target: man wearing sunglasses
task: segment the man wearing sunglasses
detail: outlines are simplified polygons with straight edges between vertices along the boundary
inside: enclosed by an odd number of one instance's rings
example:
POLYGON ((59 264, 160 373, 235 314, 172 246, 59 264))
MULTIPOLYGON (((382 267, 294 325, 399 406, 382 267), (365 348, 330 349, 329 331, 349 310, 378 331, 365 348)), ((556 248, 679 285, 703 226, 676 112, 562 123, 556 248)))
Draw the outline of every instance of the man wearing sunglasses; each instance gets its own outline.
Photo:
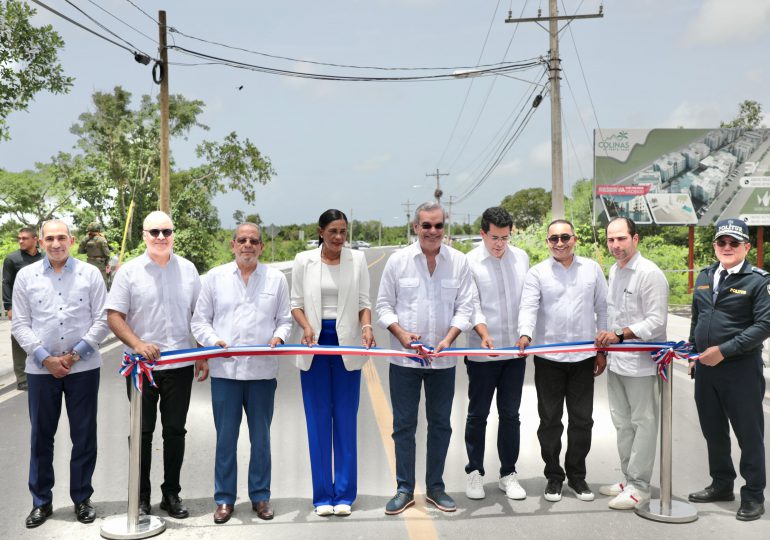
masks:
POLYGON ((730 425, 741 447, 740 472, 746 483, 740 490, 741 502, 736 518, 742 521, 757 520, 764 512, 764 491, 766 484, 763 402, 765 386, 761 353, 763 341, 770 336, 770 274, 745 260, 750 248, 748 226, 740 219, 726 219, 717 223, 713 246, 718 261, 700 272, 696 281, 693 297, 690 339, 700 356, 695 367, 695 399, 701 427, 707 446, 711 484, 704 489, 689 495, 690 502, 734 501, 733 486, 736 474, 731 457, 730 425))
MULTIPOLYGON (((424 203, 416 208, 413 227, 419 241, 392 254, 383 271, 376 307, 379 324, 390 331, 392 349, 411 349, 411 343, 418 341, 438 352, 450 346, 461 332, 470 330, 473 307, 473 285, 471 273, 464 255, 443 243, 444 211, 440 204, 424 203)), ((397 494, 386 504, 385 514, 398 514, 414 504, 415 474, 415 436, 420 398, 424 384, 426 414, 428 422, 426 472, 427 501, 444 512, 456 511, 455 501, 446 493, 442 476, 451 434, 450 416, 454 394, 456 361, 455 357, 435 358, 426 368, 409 358, 391 356, 389 374, 390 392, 393 414, 393 435, 396 457, 397 494)))
MULTIPOLYGON (((217 507, 213 517, 216 524, 226 523, 232 515, 237 494, 237 446, 242 414, 245 409, 251 447, 248 471, 248 492, 252 507, 260 519, 269 520, 274 516, 270 501, 271 462, 270 429, 273 413, 279 361, 278 356, 236 356, 214 360, 210 368, 212 405, 216 434, 215 471, 215 501, 217 507)), ((204 346, 225 348, 240 345, 268 345, 272 347, 284 343, 291 331, 290 295, 284 273, 258 262, 263 249, 260 228, 254 223, 243 223, 236 227, 231 244, 235 261, 213 268, 206 275, 191 323, 192 331, 197 341, 204 346)))
MULTIPOLYGON (((189 261, 173 253, 174 230, 171 218, 163 212, 155 211, 146 216, 143 225, 143 238, 147 248, 144 254, 122 265, 116 274, 106 304, 108 324, 115 334, 126 346, 126 354, 138 354, 149 360, 159 360, 161 351, 190 348, 196 346, 190 331, 190 321, 200 289, 200 279, 195 266, 189 261)), ((164 480, 161 485, 162 497, 160 508, 176 519, 186 518, 190 513, 180 498, 180 474, 184 456, 187 412, 189 407, 195 361, 156 366, 153 375, 157 388, 150 385, 146 377, 143 382, 142 409, 141 469, 139 503, 140 514, 149 514, 151 509, 151 488, 150 477, 153 434, 159 407, 161 416, 163 445, 164 480)), ((132 382, 129 376, 126 380, 129 397, 132 382)), ((198 370, 208 370, 208 366, 199 366, 198 370)))
MULTIPOLYGON (((485 445, 487 420, 495 392, 498 417, 497 448, 500 464, 498 487, 511 499, 526 499, 526 492, 518 481, 516 465, 520 447, 520 430, 519 409, 525 372, 526 358, 521 356, 508 354, 489 356, 471 356, 465 358, 468 377, 468 409, 465 431, 465 442, 468 459, 466 466, 466 496, 472 499, 482 499, 485 495, 483 486, 485 445)), ((474 300, 473 324, 475 331, 468 336, 469 346, 475 348, 509 347, 516 343, 519 306, 525 276, 529 268, 529 257, 523 250, 509 244, 513 222, 511 216, 503 207, 485 209, 481 219, 481 234, 483 243, 468 253, 467 258, 478 293, 474 300)))
MULTIPOLYGON (((607 329, 606 283, 602 269, 595 261, 575 255, 576 236, 572 222, 558 218, 548 226, 546 242, 552 256, 531 268, 525 279, 518 325, 519 340, 517 344, 522 351, 530 344, 553 344, 592 340, 598 331, 607 329)), ((594 495, 586 482, 586 460, 591 444, 594 378, 602 373, 607 363, 603 353, 573 352, 557 354, 534 355, 535 378, 540 424, 537 432, 545 465, 544 472, 547 482, 543 497, 549 502, 561 501, 563 484, 566 475, 568 485, 577 498, 584 501, 593 501, 594 495), (568 441, 564 469, 560 464, 563 407, 566 401, 569 422, 567 431, 568 441)))
MULTIPOLYGON (((650 482, 657 452, 657 435, 659 427, 660 385, 655 364, 647 352, 610 352, 607 357, 607 383, 609 407, 612 420, 617 432, 617 445, 623 477, 620 482, 600 487, 600 493, 613 497, 607 502, 610 509, 629 510, 650 498, 650 482)), ((643 257, 637 249, 639 238, 635 222, 625 217, 616 217, 607 224, 606 233, 608 249, 616 261, 609 271, 608 314, 608 330, 597 333, 595 345, 602 347, 633 340, 665 342, 668 304, 668 283, 663 273, 654 263, 643 257)))

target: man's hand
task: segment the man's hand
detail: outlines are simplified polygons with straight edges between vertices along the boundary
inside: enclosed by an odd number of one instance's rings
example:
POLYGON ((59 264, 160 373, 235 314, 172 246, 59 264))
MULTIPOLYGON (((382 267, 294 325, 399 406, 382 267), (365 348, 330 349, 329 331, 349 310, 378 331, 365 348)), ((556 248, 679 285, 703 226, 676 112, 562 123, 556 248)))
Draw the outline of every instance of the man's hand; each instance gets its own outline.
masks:
POLYGON ((160 358, 160 350, 158 346, 152 343, 148 343, 143 341, 141 341, 133 348, 137 354, 139 354, 148 360, 155 361, 160 358))
POLYGON ((7 311, 7 316, 9 321, 13 320, 12 319, 12 310, 10 307, 7 311))
POLYGON ((699 362, 705 365, 710 366, 715 366, 719 364, 724 358, 718 346, 713 346, 708 348, 700 354, 699 358, 699 362))
POLYGON ((201 359, 195 361, 195 374, 199 382, 203 382, 208 378, 209 372, 208 359, 201 359))
POLYGON ((601 352, 597 352, 595 359, 594 368, 593 372, 595 377, 600 376, 604 371, 606 367, 606 363, 607 363, 605 354, 601 352))
POLYGON ((527 336, 521 336, 517 342, 516 341, 515 346, 519 348, 520 352, 524 352, 525 348, 531 344, 531 339, 527 336))
POLYGON ((369 349, 376 346, 374 335, 371 327, 368 326, 362 329, 362 345, 367 349, 369 349))
MULTIPOLYGON (((220 340, 215 342, 215 346, 217 346, 221 348, 226 349, 228 348, 228 346, 226 342, 222 340, 220 340)), ((232 357, 229 355, 224 355, 223 357, 228 358, 232 357)))
POLYGON ((269 342, 269 347, 271 348, 275 348, 276 346, 284 343, 282 339, 278 337, 273 337, 269 342))
POLYGON ((614 332, 606 331, 600 331, 597 335, 595 341, 595 345, 602 348, 619 342, 619 338, 614 332))
POLYGON ((447 338, 442 339, 435 348, 433 352, 437 353, 445 349, 450 347, 452 344, 452 340, 451 340, 447 338))
POLYGON ((487 335, 481 338, 481 347, 484 348, 490 349, 494 349, 494 343, 492 338, 488 335, 487 335))
POLYGON ((404 349, 412 349, 411 344, 415 341, 419 341, 421 338, 421 336, 404 330, 400 330, 397 334, 394 334, 404 349))
POLYGON ((303 328, 303 336, 301 340, 301 344, 311 347, 317 344, 314 332, 312 327, 309 325, 303 328))
POLYGON ((64 355, 60 356, 50 356, 44 359, 43 362, 44 367, 56 378, 62 378, 66 376, 70 373, 70 366, 68 362, 69 355, 64 355))

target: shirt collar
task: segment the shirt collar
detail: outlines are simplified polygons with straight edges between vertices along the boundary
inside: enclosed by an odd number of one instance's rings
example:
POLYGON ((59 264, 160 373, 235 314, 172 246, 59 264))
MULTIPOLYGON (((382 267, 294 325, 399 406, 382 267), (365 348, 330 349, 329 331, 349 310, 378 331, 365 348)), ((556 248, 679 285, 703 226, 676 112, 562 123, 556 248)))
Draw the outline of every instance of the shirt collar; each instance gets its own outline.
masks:
MULTIPOLYGON (((421 248, 418 240, 409 247, 413 250, 412 256, 416 257, 419 255, 424 255, 421 248)), ((449 259, 450 255, 449 256, 448 246, 442 243, 439 252, 437 256, 443 259, 449 259)))
MULTIPOLYGON (((502 263, 506 258, 506 254, 504 254, 502 258, 498 259, 487 249, 486 245, 482 242, 481 246, 482 250, 481 252, 482 256, 482 260, 489 258, 494 259, 502 263)), ((510 253, 511 251, 510 245, 506 245, 506 253, 510 253)))
MULTIPOLYGON (((74 268, 74 259, 70 255, 64 265, 64 270, 71 272, 74 268)), ((53 268, 47 255, 43 259, 43 266, 44 272, 53 271, 53 268)))
POLYGON ((636 251, 635 253, 628 262, 625 266, 624 268, 631 270, 635 270, 641 256, 640 252, 636 251))

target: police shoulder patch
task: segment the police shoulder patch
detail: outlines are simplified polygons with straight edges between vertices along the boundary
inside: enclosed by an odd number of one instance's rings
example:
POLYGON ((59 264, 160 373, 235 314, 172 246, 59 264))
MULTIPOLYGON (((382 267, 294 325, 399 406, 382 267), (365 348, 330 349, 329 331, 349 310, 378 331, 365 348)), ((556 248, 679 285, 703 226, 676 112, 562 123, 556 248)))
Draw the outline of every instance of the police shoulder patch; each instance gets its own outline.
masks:
POLYGON ((763 269, 753 266, 752 268, 752 272, 756 273, 764 277, 770 276, 770 272, 768 272, 763 269))

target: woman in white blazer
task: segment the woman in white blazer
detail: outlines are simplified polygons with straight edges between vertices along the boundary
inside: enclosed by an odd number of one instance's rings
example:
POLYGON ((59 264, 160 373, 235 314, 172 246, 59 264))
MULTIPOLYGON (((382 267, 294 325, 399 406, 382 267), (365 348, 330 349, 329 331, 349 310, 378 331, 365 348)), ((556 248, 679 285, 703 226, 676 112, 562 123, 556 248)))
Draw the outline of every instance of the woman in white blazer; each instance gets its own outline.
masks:
MULTIPOLYGON (((375 346, 371 322, 370 283, 365 254, 344 247, 349 223, 344 213, 330 208, 319 217, 319 248, 296 255, 292 272, 291 302, 292 314, 297 324, 295 339, 308 346, 319 345, 375 346)), ((299 355, 296 362, 301 371, 301 383, 308 434, 313 488, 313 504, 318 515, 349 515, 357 493, 357 415, 359 403, 361 370, 369 356, 316 355, 312 357, 299 355)))

